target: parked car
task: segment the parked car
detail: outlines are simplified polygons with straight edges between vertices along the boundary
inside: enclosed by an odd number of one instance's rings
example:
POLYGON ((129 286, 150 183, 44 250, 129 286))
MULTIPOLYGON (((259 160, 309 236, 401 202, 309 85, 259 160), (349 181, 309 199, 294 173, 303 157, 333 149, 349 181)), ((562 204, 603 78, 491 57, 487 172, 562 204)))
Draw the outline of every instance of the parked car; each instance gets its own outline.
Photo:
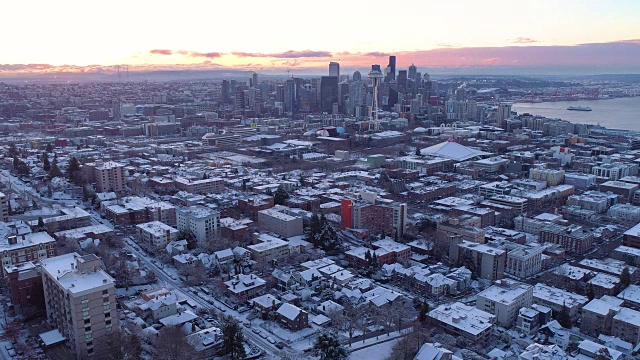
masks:
POLYGON ((271 337, 267 337, 267 341, 272 344, 275 344, 276 343, 275 339, 274 339, 271 337))

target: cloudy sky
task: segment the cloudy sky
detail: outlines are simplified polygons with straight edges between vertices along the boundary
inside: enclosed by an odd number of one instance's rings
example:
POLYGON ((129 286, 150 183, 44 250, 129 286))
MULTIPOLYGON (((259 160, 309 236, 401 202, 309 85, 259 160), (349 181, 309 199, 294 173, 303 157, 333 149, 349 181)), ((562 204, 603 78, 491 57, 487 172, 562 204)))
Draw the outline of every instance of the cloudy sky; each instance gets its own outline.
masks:
POLYGON ((336 1, 265 0, 223 1, 112 0, 107 2, 71 0, 8 0, 2 4, 0 70, 81 66, 129 64, 133 67, 237 68, 250 70, 326 68, 329 61, 338 61, 345 67, 367 67, 374 62, 386 65, 388 53, 397 55, 399 68, 414 63, 420 67, 438 69, 482 68, 533 69, 558 69, 573 67, 589 72, 640 72, 640 0, 506 0, 464 1, 402 0, 336 1), (14 64, 41 64, 20 67, 14 64))

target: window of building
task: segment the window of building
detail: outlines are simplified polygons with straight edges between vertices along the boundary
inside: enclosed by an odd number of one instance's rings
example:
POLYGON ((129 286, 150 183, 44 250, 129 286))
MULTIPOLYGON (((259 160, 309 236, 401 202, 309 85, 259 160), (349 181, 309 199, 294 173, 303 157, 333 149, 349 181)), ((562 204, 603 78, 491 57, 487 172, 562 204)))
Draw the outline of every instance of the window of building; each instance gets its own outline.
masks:
POLYGON ((102 291, 103 296, 104 295, 108 295, 108 289, 106 289, 102 291))

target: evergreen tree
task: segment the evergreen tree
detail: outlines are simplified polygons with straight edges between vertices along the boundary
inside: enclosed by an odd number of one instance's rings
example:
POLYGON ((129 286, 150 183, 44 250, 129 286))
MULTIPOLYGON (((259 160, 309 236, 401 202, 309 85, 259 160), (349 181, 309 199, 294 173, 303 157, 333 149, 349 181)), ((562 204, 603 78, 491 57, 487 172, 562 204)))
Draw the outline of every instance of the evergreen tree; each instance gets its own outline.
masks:
POLYGON ((429 304, 425 301, 422 305, 419 312, 418 318, 420 322, 424 324, 427 322, 429 309, 429 304))
POLYGON ((224 354, 229 354, 230 358, 233 360, 243 359, 246 355, 244 344, 244 338, 243 331, 236 319, 231 316, 226 316, 223 320, 222 332, 223 344, 223 350, 224 354))
POLYGON ((187 242, 187 249, 191 250, 196 248, 197 246, 197 240, 193 232, 188 230, 184 232, 184 230, 179 232, 178 239, 181 240, 186 240, 187 242))
POLYGON ((62 171, 59 168, 57 164, 57 158, 54 158, 51 168, 49 172, 49 178, 54 179, 52 178, 58 177, 62 177, 63 175, 62 171))
POLYGON ((595 297, 595 292, 593 287, 592 284, 588 284, 587 289, 587 296, 589 300, 593 300, 595 297))
POLYGON ((620 277, 620 281, 622 289, 623 289, 629 286, 631 282, 631 278, 629 268, 627 267, 625 267, 622 272, 620 277))
POLYGON ((324 333, 318 336, 312 350, 313 355, 320 358, 320 360, 342 360, 347 359, 348 355, 346 350, 334 334, 324 333))
POLYGON ((53 147, 51 143, 48 143, 46 147, 46 152, 49 153, 53 152, 53 147))
POLYGON ((13 162, 14 170, 20 175, 29 175, 30 171, 30 169, 28 165, 23 161, 16 156, 13 158, 13 162))
POLYGON ((67 176, 69 180, 77 183, 79 179, 80 165, 79 161, 74 157, 72 157, 69 161, 68 167, 67 170, 67 176))
POLYGON ((14 143, 10 143, 8 151, 8 156, 11 157, 17 157, 18 155, 18 151, 15 144, 14 143))
POLYGON ((49 172, 51 169, 51 164, 48 157, 48 153, 46 152, 44 152, 42 156, 43 160, 43 170, 47 172, 49 172))
POLYGON ((563 306, 559 312, 557 313, 555 318, 561 326, 568 329, 572 328, 572 322, 569 311, 568 307, 564 304, 563 306))
POLYGON ((305 186, 305 179, 303 175, 301 175, 299 181, 299 185, 302 186, 300 187, 305 186))
POLYGON ((44 231, 45 229, 45 224, 42 217, 39 217, 38 220, 37 227, 39 231, 44 231))
POLYGON ((417 156, 421 156, 421 151, 419 146, 416 146, 416 150, 415 155, 417 156))
POLYGON ((284 205, 286 201, 290 196, 283 187, 281 184, 277 189, 274 195, 274 203, 278 205, 284 205))

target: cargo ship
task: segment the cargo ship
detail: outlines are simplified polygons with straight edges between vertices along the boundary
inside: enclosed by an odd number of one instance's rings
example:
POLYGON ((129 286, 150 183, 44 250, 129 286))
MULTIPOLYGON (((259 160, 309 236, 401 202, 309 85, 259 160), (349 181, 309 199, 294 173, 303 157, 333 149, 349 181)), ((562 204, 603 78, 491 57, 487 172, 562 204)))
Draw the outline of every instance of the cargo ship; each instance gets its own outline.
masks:
POLYGON ((588 107, 575 106, 571 106, 567 108, 567 110, 580 111, 592 111, 592 109, 588 107))

